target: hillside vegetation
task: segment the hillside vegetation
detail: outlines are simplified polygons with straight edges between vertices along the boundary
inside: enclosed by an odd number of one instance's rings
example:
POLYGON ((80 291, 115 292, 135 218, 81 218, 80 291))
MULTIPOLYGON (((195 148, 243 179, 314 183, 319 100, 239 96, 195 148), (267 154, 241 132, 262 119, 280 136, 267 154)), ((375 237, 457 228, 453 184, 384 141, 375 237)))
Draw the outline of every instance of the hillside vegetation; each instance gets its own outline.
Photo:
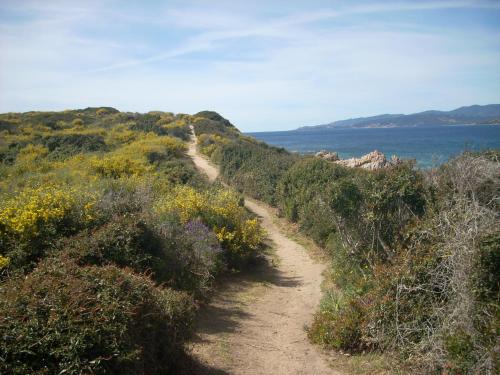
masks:
POLYGON ((8 113, 0 116, 0 282, 0 374, 78 374, 87 373, 158 374, 177 372, 183 352, 183 343, 190 336, 197 305, 208 297, 215 278, 228 270, 243 267, 260 252, 264 235, 259 222, 244 209, 240 194, 227 188, 208 185, 185 155, 190 123, 199 117, 162 112, 138 113, 122 113, 112 108, 103 107, 59 112, 8 113))
POLYGON ((278 207, 281 215, 298 224, 301 230, 324 248, 331 260, 329 279, 322 303, 309 330, 311 340, 328 348, 356 353, 371 351, 390 354, 399 370, 419 374, 428 373, 473 374, 498 372, 500 241, 499 209, 500 173, 499 153, 495 151, 481 154, 464 154, 431 171, 420 171, 410 160, 378 172, 346 168, 321 159, 297 156, 242 135, 229 123, 215 113, 198 113, 193 122, 201 151, 218 163, 224 180, 242 192, 278 207))

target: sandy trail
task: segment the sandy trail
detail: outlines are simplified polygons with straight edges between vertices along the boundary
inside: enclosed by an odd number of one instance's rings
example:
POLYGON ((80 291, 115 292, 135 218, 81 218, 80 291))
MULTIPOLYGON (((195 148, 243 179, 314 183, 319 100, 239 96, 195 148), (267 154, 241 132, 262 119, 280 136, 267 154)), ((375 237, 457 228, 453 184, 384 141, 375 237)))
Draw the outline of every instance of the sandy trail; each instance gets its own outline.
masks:
MULTIPOLYGON (((197 337, 191 345, 192 353, 203 366, 201 373, 216 374, 340 374, 329 367, 327 357, 308 341, 304 328, 311 323, 321 297, 320 286, 325 265, 312 260, 301 245, 283 235, 273 220, 269 209, 263 203, 246 198, 246 207, 258 215, 276 251, 277 260, 270 260, 258 265, 247 272, 230 278, 215 296, 213 300, 201 313, 197 337)), ((207 175, 211 182, 218 177, 218 169, 197 152, 195 139, 193 136, 188 152, 198 169, 207 175)))

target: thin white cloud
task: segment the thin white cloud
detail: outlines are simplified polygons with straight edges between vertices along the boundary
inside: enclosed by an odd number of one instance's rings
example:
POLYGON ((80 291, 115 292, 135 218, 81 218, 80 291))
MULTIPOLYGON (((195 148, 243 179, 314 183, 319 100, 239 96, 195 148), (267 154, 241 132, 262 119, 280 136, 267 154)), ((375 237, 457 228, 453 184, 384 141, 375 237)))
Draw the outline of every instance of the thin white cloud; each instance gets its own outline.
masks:
POLYGON ((190 53, 203 51, 209 49, 215 42, 238 38, 253 37, 273 37, 288 38, 294 31, 290 29, 309 24, 355 14, 366 14, 411 11, 419 11, 445 9, 470 8, 477 8, 500 9, 500 3, 489 1, 434 1, 412 2, 390 2, 356 5, 336 10, 327 9, 311 12, 301 13, 274 19, 262 21, 256 20, 252 23, 248 17, 243 17, 229 13, 209 13, 186 9, 173 9, 167 10, 165 18, 170 24, 193 29, 208 29, 211 30, 187 41, 184 46, 165 52, 158 53, 144 58, 128 60, 93 69, 88 72, 98 72, 126 68, 179 57, 190 53))
POLYGON ((248 12, 229 7, 221 9, 214 5, 208 14, 200 5, 178 4, 174 7, 163 7, 134 11, 110 2, 69 6, 58 2, 60 9, 50 14, 56 3, 49 1, 49 9, 32 2, 28 18, 1 23, 0 42, 3 51, 0 57, 0 110, 55 109, 93 105, 112 105, 124 110, 146 111, 152 109, 194 112, 206 108, 220 111, 245 130, 292 128, 299 125, 325 122, 349 116, 365 115, 388 111, 411 112, 416 109, 437 108, 494 100, 500 91, 500 74, 493 71, 498 65, 500 50, 498 30, 464 30, 401 20, 390 22, 374 17, 361 17, 369 20, 359 24, 348 21, 350 15, 373 15, 394 12, 432 11, 437 9, 482 8, 498 9, 500 4, 484 1, 435 1, 431 2, 380 2, 328 9, 311 7, 307 12, 281 10, 272 12, 257 8, 248 12))

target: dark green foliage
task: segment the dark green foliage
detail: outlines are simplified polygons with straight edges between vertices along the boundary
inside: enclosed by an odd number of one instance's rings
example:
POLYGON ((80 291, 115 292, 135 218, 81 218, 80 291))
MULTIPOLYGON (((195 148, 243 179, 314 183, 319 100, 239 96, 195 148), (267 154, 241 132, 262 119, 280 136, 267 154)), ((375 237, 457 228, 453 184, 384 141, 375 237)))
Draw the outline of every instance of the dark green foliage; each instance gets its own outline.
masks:
POLYGON ((479 244, 479 251, 477 263, 477 267, 478 269, 476 283, 478 296, 484 301, 488 301, 493 300, 500 301, 500 230, 484 237, 479 244))
POLYGON ((199 185, 203 182, 195 168, 189 160, 173 159, 175 160, 164 161, 159 167, 159 172, 164 174, 166 179, 170 182, 174 184, 182 184, 199 185))
POLYGON ((102 136, 90 134, 69 134, 67 135, 57 135, 44 137, 40 142, 52 153, 51 157, 55 158, 72 156, 81 153, 101 151, 107 151, 107 146, 102 136))
POLYGON ((451 369, 453 372, 460 373, 467 371, 475 361, 473 352, 474 350, 474 345, 471 337, 465 332, 461 330, 449 334, 444 337, 444 348, 446 349, 450 362, 447 367, 451 369))
POLYGON ((147 133, 151 132, 160 135, 167 135, 179 138, 185 141, 189 139, 190 132, 187 125, 183 126, 174 126, 168 127, 162 126, 162 119, 160 113, 148 113, 146 114, 136 114, 130 119, 133 123, 130 127, 131 130, 137 131, 141 131, 147 133))
POLYGON ((411 220, 422 215, 425 209, 427 190, 423 183, 423 174, 415 169, 412 163, 408 162, 388 169, 378 171, 367 176, 365 180, 361 182, 364 193, 363 205, 364 217, 364 224, 362 239, 367 247, 369 242, 375 240, 371 248, 375 256, 383 260, 390 259, 394 254, 394 247, 405 227, 411 220))
POLYGON ((203 111, 194 115, 194 119, 193 124, 195 131, 196 135, 207 134, 215 134, 221 136, 228 137, 233 139, 237 139, 240 135, 238 131, 229 121, 225 119, 216 112, 208 111, 203 111))
POLYGON ((185 227, 172 218, 159 224, 150 223, 138 214, 126 214, 122 216, 116 216, 102 226, 96 229, 83 231, 76 236, 63 241, 60 246, 66 255, 73 259, 80 265, 113 265, 130 268, 137 273, 147 273, 155 281, 175 288, 189 291, 199 297, 203 297, 204 292, 209 288, 214 277, 223 266, 222 261, 222 254, 215 236, 204 226, 200 223, 190 223, 185 227))
POLYGON ((272 147, 259 143, 253 143, 241 141, 222 146, 220 150, 216 151, 214 158, 220 165, 221 174, 225 180, 230 182, 238 189, 256 198, 271 204, 276 204, 276 187, 281 177, 294 162, 296 158, 285 150, 272 147))
POLYGON ((352 351, 358 351, 363 348, 361 337, 362 335, 363 313, 357 301, 352 300, 340 308, 338 307, 337 303, 333 302, 328 306, 323 306, 321 312, 317 313, 309 332, 309 337, 314 342, 330 348, 352 351))
POLYGON ((204 118, 205 119, 220 123, 221 124, 227 127, 235 127, 229 121, 216 112, 212 111, 202 111, 195 114, 194 117, 204 118))
POLYGON ((179 138, 185 141, 188 141, 190 136, 190 131, 189 127, 187 125, 183 126, 179 126, 167 127, 166 130, 166 134, 170 136, 179 138))
POLYGON ((152 132, 158 135, 167 135, 167 131, 161 126, 156 123, 160 120, 160 115, 144 114, 138 115, 134 118, 134 124, 130 126, 130 129, 136 131, 141 131, 147 133, 152 132))
MULTIPOLYGON (((330 236, 334 235, 336 232, 336 220, 333 212, 326 202, 325 195, 317 195, 308 202, 305 203, 301 209, 299 224, 301 230, 309 236, 317 243, 323 246, 330 236)), ((298 213, 295 218, 298 219, 298 213)))
POLYGON ((279 181, 278 190, 278 195, 279 205, 286 217, 293 221, 298 221, 299 217, 299 211, 313 200, 316 196, 321 195, 325 196, 328 186, 339 178, 346 175, 347 171, 343 168, 321 159, 313 158, 306 158, 295 163, 279 181))
POLYGON ((165 374, 173 371, 175 363, 181 352, 182 344, 189 334, 193 318, 193 302, 185 293, 157 287, 147 278, 112 266, 100 267, 78 267, 70 261, 49 258, 41 263, 27 278, 13 278, 0 286, 0 372, 12 374, 72 374, 95 373, 146 374, 165 374))
POLYGON ((18 128, 15 123, 12 122, 7 120, 0 120, 0 132, 5 131, 12 134, 13 133, 17 133, 18 128))
POLYGON ((152 270, 154 278, 160 281, 165 281, 168 277, 164 274, 168 267, 168 259, 163 259, 162 248, 162 242, 140 217, 136 214, 126 214, 122 216, 116 216, 102 226, 96 229, 83 231, 75 237, 68 238, 63 244, 65 251, 81 265, 105 265, 112 264, 122 267, 129 267, 138 273, 142 273, 152 270))
POLYGON ((0 162, 1 162, 8 165, 12 165, 15 161, 18 154, 20 150, 28 144, 28 142, 12 142, 14 143, 10 143, 7 147, 4 147, 0 148, 0 162))

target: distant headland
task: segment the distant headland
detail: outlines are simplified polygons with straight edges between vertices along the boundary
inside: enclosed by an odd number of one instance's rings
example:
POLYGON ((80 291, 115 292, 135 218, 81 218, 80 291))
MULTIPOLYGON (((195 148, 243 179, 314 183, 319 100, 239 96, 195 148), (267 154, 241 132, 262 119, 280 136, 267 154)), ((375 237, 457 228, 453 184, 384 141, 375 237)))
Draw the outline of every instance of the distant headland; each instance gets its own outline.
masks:
POLYGON ((488 105, 474 105, 461 107, 450 111, 445 111, 431 110, 407 115, 403 114, 385 114, 368 117, 364 117, 342 120, 320 125, 306 126, 301 127, 295 130, 301 131, 308 130, 321 130, 335 128, 379 128, 402 127, 435 126, 458 125, 499 124, 500 124, 500 104, 490 104, 488 105))

